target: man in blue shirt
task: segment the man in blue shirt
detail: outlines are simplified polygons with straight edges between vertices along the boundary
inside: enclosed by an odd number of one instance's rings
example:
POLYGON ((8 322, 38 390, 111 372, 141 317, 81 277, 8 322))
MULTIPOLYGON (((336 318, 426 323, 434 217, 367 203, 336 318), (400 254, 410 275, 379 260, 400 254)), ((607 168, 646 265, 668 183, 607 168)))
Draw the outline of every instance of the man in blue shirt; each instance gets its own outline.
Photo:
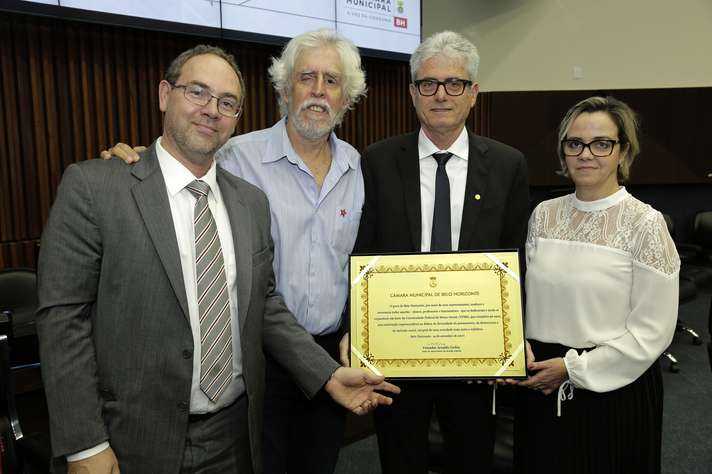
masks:
MULTIPOLYGON (((279 58, 274 58, 269 73, 278 95, 282 119, 270 128, 231 138, 215 157, 221 167, 261 188, 269 198, 272 221, 271 230, 274 243, 274 266, 277 288, 300 324, 338 361, 338 347, 341 336, 341 316, 348 294, 347 264, 356 238, 364 197, 364 188, 358 153, 352 146, 337 138, 333 130, 342 120, 345 113, 366 92, 365 77, 358 51, 352 42, 331 30, 319 30, 298 35, 287 44, 279 58)), ((264 472, 268 474, 291 472, 330 473, 334 471, 344 428, 345 411, 326 396, 320 395, 309 401, 284 369, 267 354, 263 449, 264 472)), ((111 151, 130 162, 138 158, 129 147, 118 145, 111 151)))
MULTIPOLYGON (((365 93, 365 78, 358 51, 350 41, 330 30, 319 30, 297 36, 286 45, 280 58, 274 58, 269 73, 278 94, 282 119, 272 127, 232 138, 218 153, 218 162, 223 168, 261 188, 268 195, 272 217, 272 236, 275 244, 274 265, 278 290, 301 325, 338 361, 341 317, 348 293, 347 260, 356 238, 364 196, 363 182, 358 153, 352 146, 336 137, 332 130, 341 122, 345 112, 365 93)), ((333 473, 344 428, 345 411, 326 396, 308 400, 284 369, 268 356, 267 361, 264 419, 263 455, 265 474, 289 472, 333 473)))

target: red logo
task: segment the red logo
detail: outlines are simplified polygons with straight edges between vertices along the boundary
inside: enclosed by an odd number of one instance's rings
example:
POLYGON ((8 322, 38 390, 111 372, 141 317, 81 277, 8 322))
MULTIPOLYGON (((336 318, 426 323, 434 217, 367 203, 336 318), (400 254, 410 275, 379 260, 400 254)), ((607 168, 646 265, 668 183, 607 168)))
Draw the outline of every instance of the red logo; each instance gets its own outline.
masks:
POLYGON ((347 210, 345 209, 341 209, 340 211, 340 215, 343 219, 344 216, 345 218, 347 214, 347 210))
POLYGON ((394 26, 400 28, 406 28, 407 30, 407 18, 400 17, 396 17, 394 16, 393 18, 394 26))

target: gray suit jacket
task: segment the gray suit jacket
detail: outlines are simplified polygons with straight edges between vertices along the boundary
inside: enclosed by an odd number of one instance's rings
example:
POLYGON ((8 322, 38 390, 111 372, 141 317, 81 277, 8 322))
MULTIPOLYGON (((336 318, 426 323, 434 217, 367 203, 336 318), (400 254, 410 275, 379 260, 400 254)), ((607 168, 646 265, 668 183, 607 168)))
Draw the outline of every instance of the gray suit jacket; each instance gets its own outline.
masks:
MULTIPOLYGON (((65 172, 42 239, 39 266, 39 310, 37 319, 43 376, 49 407, 53 455, 62 457, 109 440, 119 460, 122 473, 177 473, 180 468, 188 422, 193 346, 178 247, 165 186, 153 145, 142 156, 141 161, 131 167, 119 160, 93 160, 71 165, 65 172)), ((338 366, 304 331, 275 292, 268 202, 261 190, 218 168, 217 180, 231 221, 237 265, 238 310, 244 374, 249 410, 250 449, 256 473, 261 471, 260 454, 261 415, 264 386, 264 348, 294 374, 306 395, 313 396, 338 366)))

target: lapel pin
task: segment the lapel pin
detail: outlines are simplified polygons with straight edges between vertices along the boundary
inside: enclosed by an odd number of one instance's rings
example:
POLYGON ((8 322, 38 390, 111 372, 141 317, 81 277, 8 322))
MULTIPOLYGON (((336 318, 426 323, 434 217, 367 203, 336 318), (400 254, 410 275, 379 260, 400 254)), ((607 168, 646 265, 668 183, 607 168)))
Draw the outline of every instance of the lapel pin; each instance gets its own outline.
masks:
POLYGON ((479 194, 475 194, 474 196, 475 200, 479 200, 481 199, 481 195, 479 194))

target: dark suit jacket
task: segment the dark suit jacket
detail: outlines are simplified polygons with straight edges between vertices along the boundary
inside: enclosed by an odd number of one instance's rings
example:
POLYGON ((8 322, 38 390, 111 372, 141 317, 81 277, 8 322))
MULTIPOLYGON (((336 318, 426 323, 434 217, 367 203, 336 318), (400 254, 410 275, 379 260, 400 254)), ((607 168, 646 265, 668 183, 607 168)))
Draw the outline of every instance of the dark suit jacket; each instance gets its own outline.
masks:
MULTIPOLYGON (((469 149, 467 179, 459 244, 459 250, 522 248, 525 239, 529 209, 528 177, 525 158, 521 152, 507 145, 469 133, 469 149)), ((421 252, 421 223, 420 172, 418 154, 418 131, 382 141, 368 147, 362 155, 362 162, 366 196, 356 249, 359 253, 410 252, 421 252)))
MULTIPOLYGON (((39 292, 40 306, 37 320, 44 382, 49 406, 53 455, 61 457, 96 445, 108 439, 117 456, 122 473, 178 473, 180 468, 188 422, 193 346, 178 248, 164 180, 152 145, 136 165, 130 166, 119 160, 92 160, 69 166, 64 176, 42 239, 39 266, 39 292)), ((218 168, 217 180, 231 221, 237 265, 238 314, 242 349, 243 374, 246 384, 251 453, 256 472, 260 472, 260 445, 262 402, 264 387, 264 348, 294 375, 308 397, 319 391, 338 364, 314 343, 289 312, 280 296, 275 293, 268 202, 262 191, 218 168)))

